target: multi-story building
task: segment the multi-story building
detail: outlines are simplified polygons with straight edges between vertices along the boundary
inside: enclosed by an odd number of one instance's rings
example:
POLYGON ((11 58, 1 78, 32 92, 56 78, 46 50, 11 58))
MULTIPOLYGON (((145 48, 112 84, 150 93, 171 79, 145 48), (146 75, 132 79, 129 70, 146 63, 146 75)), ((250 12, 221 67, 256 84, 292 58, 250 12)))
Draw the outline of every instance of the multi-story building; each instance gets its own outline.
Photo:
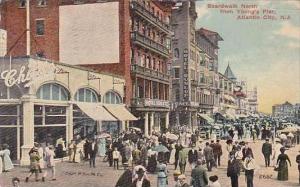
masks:
POLYGON ((256 87, 252 89, 254 90, 248 90, 247 93, 248 109, 246 110, 250 113, 248 114, 258 114, 258 97, 257 88, 256 87))
POLYGON ((275 117, 281 118, 292 119, 294 118, 294 106, 290 103, 287 101, 285 103, 281 104, 279 104, 272 106, 272 116, 275 117))
POLYGON ((173 56, 172 68, 173 72, 172 87, 172 92, 173 110, 171 119, 173 119, 172 123, 179 125, 186 125, 192 127, 197 125, 197 116, 199 104, 196 100, 198 82, 196 77, 197 67, 199 63, 199 49, 196 45, 195 34, 195 22, 197 15, 195 8, 195 2, 186 1, 175 4, 177 5, 172 11, 171 23, 174 34, 174 37, 172 38, 173 56))
POLYGON ((205 100, 200 100, 200 112, 211 114, 219 110, 220 104, 219 96, 220 92, 219 87, 218 62, 218 48, 219 50, 218 43, 219 41, 223 41, 222 37, 216 32, 212 31, 202 28, 198 29, 196 32, 196 36, 197 44, 202 51, 200 51, 202 58, 200 62, 200 72, 199 76, 201 80, 203 77, 207 84, 206 85, 202 84, 199 85, 200 89, 200 98, 208 98, 206 103, 205 100))
MULTIPOLYGON (((233 72, 231 76, 228 76, 232 78, 231 79, 224 75, 220 73, 219 74, 219 79, 220 99, 220 108, 218 112, 221 115, 225 118, 231 120, 235 119, 237 106, 236 103, 236 99, 234 93, 235 82, 234 81, 235 75, 234 77, 233 72)), ((226 69, 230 69, 229 65, 226 69)))
MULTIPOLYGON (((79 65, 91 68, 99 72, 108 72, 122 76, 125 80, 123 101, 139 119, 135 124, 149 134, 154 127, 168 126, 170 105, 169 100, 169 71, 168 64, 170 60, 170 39, 171 35, 169 23, 172 3, 146 0, 75 0, 42 0, 30 1, 30 12, 26 8, 26 0, 6 1, 2 3, 1 10, 2 18, 0 22, 0 26, 7 31, 7 55, 20 56, 25 55, 29 50, 29 54, 74 65, 79 65)), ((115 81, 114 85, 121 84, 115 81)))
POLYGON ((218 83, 218 78, 217 74, 218 68, 217 57, 218 41, 222 40, 218 33, 202 28, 196 31, 195 26, 195 22, 197 18, 194 1, 185 1, 176 4, 176 5, 172 12, 171 22, 174 33, 172 43, 174 59, 172 65, 173 72, 172 87, 172 94, 173 108, 172 117, 174 124, 187 125, 191 127, 198 125, 198 117, 209 119, 209 115, 213 113, 213 107, 215 103, 218 103, 217 91, 218 83), (198 112, 203 114, 198 116, 198 112), (206 116, 202 116, 205 114, 209 114, 206 116))

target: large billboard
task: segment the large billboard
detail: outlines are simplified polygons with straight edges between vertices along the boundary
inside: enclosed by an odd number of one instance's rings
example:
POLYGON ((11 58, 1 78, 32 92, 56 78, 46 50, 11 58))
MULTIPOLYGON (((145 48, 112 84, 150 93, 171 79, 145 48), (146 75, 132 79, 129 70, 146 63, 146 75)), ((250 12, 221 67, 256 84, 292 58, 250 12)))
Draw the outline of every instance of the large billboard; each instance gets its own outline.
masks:
POLYGON ((96 3, 90 4, 70 5, 60 6, 59 11, 59 47, 60 45, 59 57, 61 62, 75 65, 78 64, 88 64, 111 63, 119 63, 119 2, 110 2, 108 3, 96 3))

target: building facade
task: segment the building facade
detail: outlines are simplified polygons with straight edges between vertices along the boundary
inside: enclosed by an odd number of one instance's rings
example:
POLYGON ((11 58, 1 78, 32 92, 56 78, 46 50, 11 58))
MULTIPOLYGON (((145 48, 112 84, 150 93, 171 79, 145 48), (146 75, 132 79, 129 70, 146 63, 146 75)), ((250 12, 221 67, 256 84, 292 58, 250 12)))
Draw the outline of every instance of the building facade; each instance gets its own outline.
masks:
POLYGON ((113 133, 117 132, 128 127, 128 121, 137 119, 131 114, 130 114, 123 103, 124 89, 124 84, 113 85, 116 81, 124 83, 125 81, 122 77, 114 75, 95 72, 87 69, 37 58, 25 57, 19 57, 15 58, 0 58, 0 70, 1 74, 0 85, 0 144, 6 143, 9 144, 11 151, 11 158, 21 160, 22 165, 29 164, 28 152, 33 146, 33 142, 45 142, 54 145, 56 140, 61 137, 65 138, 67 145, 73 139, 77 137, 86 137, 93 136, 96 132, 105 131, 113 133))
POLYGON ((247 93, 248 109, 247 109, 250 115, 251 114, 258 114, 258 94, 256 86, 255 88, 252 89, 254 90, 248 90, 247 93))
POLYGON ((293 104, 292 104, 287 101, 285 103, 281 104, 279 104, 272 106, 272 116, 275 117, 281 118, 292 119, 294 118, 295 112, 293 104))
POLYGON ((219 106, 218 73, 218 41, 222 40, 218 33, 202 28, 198 30, 195 29, 195 24, 197 17, 195 6, 195 2, 191 1, 185 1, 176 4, 175 8, 173 8, 171 22, 174 33, 174 36, 172 40, 173 56, 172 71, 173 71, 172 80, 172 114, 173 124, 182 125, 186 125, 193 128, 201 124, 203 118, 208 119, 213 114, 214 106, 219 106))
POLYGON ((228 120, 233 120, 236 118, 236 114, 237 106, 236 99, 234 93, 235 81, 220 73, 219 74, 219 79, 220 99, 220 108, 218 112, 222 117, 220 119, 224 118, 228 120))
MULTIPOLYGON (((30 54, 49 59, 88 67, 100 72, 108 72, 122 76, 125 80, 123 100, 139 119, 134 125, 144 130, 148 136, 154 129, 158 130, 168 126, 170 105, 169 100, 169 86, 170 40, 171 34, 169 26, 170 14, 172 4, 155 1, 136 0, 132 1, 126 0, 100 0, 66 0, 62 1, 54 0, 35 0, 30 3, 30 54)), ((1 5, 2 13, 1 27, 7 31, 7 55, 17 56, 26 54, 26 36, 26 1, 7 1, 1 5)))

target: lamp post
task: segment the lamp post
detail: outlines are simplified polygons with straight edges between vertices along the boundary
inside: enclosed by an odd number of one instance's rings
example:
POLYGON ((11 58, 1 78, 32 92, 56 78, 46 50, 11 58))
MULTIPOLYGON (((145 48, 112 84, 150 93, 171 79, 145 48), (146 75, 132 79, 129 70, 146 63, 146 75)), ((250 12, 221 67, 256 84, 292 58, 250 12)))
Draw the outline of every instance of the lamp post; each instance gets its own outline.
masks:
POLYGON ((31 52, 30 39, 31 41, 30 34, 30 0, 26 0, 26 55, 29 56, 30 56, 31 52))

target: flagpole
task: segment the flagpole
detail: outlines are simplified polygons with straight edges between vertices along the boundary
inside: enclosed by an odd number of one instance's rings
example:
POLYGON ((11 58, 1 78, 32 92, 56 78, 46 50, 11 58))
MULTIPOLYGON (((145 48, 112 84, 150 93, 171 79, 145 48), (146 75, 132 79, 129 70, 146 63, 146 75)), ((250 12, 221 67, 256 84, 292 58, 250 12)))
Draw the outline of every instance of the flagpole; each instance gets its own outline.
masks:
POLYGON ((30 49, 31 51, 30 46, 31 48, 30 43, 30 39, 31 41, 30 34, 30 0, 26 0, 26 55, 29 56, 30 56, 30 52, 31 54, 30 49))

